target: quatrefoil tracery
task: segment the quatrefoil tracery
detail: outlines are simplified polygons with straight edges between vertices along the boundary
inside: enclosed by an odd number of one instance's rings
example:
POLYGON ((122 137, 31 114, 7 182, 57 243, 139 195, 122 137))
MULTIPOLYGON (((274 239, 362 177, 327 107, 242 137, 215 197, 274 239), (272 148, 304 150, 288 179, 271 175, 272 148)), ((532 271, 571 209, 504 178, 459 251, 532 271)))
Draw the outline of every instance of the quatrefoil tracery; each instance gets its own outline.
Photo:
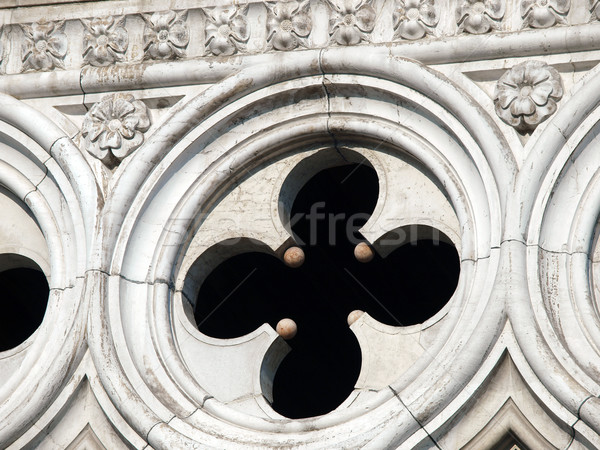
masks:
POLYGON ((357 261, 353 254, 357 244, 365 241, 359 230, 371 216, 378 200, 378 180, 376 172, 365 164, 351 164, 323 170, 308 181, 297 195, 291 211, 290 224, 295 241, 305 252, 305 263, 299 268, 289 268, 260 243, 250 244, 243 239, 244 250, 238 251, 215 268, 202 285, 196 304, 195 317, 200 331, 210 336, 221 338, 232 338, 250 333, 267 321, 274 329, 280 318, 289 317, 298 323, 298 335, 290 343, 293 351, 283 360, 277 371, 273 385, 274 408, 284 416, 296 418, 324 414, 339 406, 354 389, 361 367, 361 352, 355 336, 346 323, 346 319, 353 310, 363 310, 381 322, 394 326, 405 326, 424 322, 438 312, 452 295, 458 279, 458 257, 452 245, 432 240, 415 240, 396 249, 401 239, 390 239, 389 233, 384 244, 394 248, 381 251, 385 258, 376 253, 368 264, 357 261))

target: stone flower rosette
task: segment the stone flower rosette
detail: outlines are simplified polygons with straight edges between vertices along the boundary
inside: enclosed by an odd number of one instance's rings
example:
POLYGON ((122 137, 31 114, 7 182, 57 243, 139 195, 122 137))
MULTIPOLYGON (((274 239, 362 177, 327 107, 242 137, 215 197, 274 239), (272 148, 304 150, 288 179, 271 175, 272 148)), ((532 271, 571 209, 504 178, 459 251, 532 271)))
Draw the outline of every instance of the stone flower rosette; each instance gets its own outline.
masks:
POLYGON ((206 25, 206 39, 205 43, 207 51, 216 56, 229 56, 241 51, 245 50, 245 43, 249 40, 250 33, 246 17, 248 6, 239 8, 234 6, 229 7, 217 7, 205 10, 207 18, 206 25))
POLYGON ((99 102, 94 104, 85 117, 82 129, 82 134, 85 139, 85 145, 88 152, 111 168, 119 164, 121 160, 129 155, 144 142, 144 133, 150 126, 150 120, 147 107, 142 101, 136 99, 130 94, 115 94, 104 98, 99 102))
POLYGON ((500 28, 500 24, 505 14, 505 4, 503 0, 487 0, 483 1, 477 0, 463 0, 456 9, 456 20, 459 31, 465 31, 472 34, 483 34, 492 30, 496 30, 500 28))
POLYGON ((439 13, 434 0, 399 0, 397 8, 393 15, 394 25, 394 39, 403 38, 403 39, 414 40, 422 38, 427 34, 432 34, 439 20, 439 13))
POLYGON ((64 20, 59 22, 43 22, 21 25, 25 37, 22 47, 22 71, 33 70, 40 70, 44 71, 56 68, 64 68, 64 59, 67 52, 68 44, 68 39, 64 32, 65 26, 64 20))
POLYGON ((106 66, 122 60, 128 45, 128 33, 124 27, 125 21, 124 16, 116 20, 111 16, 101 18, 87 19, 80 19, 85 28, 84 41, 84 52, 83 54, 84 62, 93 66, 106 66))
POLYGON ((267 49, 286 50, 292 50, 296 48, 300 45, 306 47, 305 38, 310 34, 312 26, 312 22, 308 13, 310 6, 309 0, 300 2, 296 1, 273 3, 267 3, 268 10, 267 25, 267 49))
POLYGON ((356 45, 363 41, 369 41, 369 34, 374 30, 376 14, 369 1, 359 0, 327 0, 332 10, 332 14, 330 18, 330 42, 340 45, 356 45))
POLYGON ((553 26, 558 23, 563 24, 567 24, 566 17, 570 8, 570 0, 522 0, 521 5, 521 15, 523 19, 523 28, 529 27, 536 28, 547 28, 553 26))
POLYGON ((555 112, 557 108, 557 103, 562 98, 563 92, 562 80, 557 70, 541 61, 526 61, 515 66, 504 74, 497 82, 494 97, 495 108, 498 115, 501 119, 521 132, 529 132, 555 112))
POLYGON ((174 12, 174 11, 154 12, 152 15, 145 14, 141 15, 146 23, 143 36, 144 46, 144 58, 159 60, 174 59, 183 57, 189 41, 189 31, 186 24, 187 16, 187 11, 174 12))

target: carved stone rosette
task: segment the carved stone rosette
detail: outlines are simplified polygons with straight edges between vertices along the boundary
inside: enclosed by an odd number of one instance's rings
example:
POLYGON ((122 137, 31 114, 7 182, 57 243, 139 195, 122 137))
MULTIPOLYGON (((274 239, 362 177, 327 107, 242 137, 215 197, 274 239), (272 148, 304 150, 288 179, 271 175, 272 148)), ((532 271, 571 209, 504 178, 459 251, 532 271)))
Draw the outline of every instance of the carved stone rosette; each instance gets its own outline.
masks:
POLYGON ((250 30, 247 21, 246 15, 248 10, 247 6, 243 7, 231 6, 229 7, 217 7, 204 9, 207 18, 206 23, 206 39, 205 43, 207 53, 211 53, 216 56, 228 56, 245 50, 245 44, 248 40, 250 36, 250 30))
POLYGON ((279 50, 292 50, 296 48, 300 45, 306 47, 306 39, 310 33, 312 28, 312 22, 309 15, 310 5, 309 0, 305 0, 301 2, 296 1, 272 3, 272 2, 266 3, 268 9, 267 26, 267 48, 279 50))
POLYGON ((128 43, 128 34, 125 28, 125 17, 120 17, 116 19, 111 16, 91 19, 80 19, 85 29, 84 38, 84 50, 83 54, 84 62, 93 66, 106 66, 122 60, 127 49, 128 43))
POLYGON ((518 64, 509 70, 498 80, 494 96, 495 109, 501 119, 521 132, 528 132, 534 130, 541 122, 545 120, 557 110, 557 103, 562 98, 563 92, 562 80, 557 70, 543 62, 533 60, 518 64))
POLYGON ((355 45, 370 40, 369 34, 373 31, 375 24, 376 14, 370 0, 327 0, 332 12, 330 19, 330 43, 341 45, 355 45))
POLYGON ((487 0, 483 1, 475 0, 463 0, 456 9, 456 21, 458 26, 459 32, 464 31, 473 34, 482 34, 499 29, 502 20, 505 14, 505 2, 502 0, 487 0))
POLYGON ((523 28, 529 27, 536 28, 547 28, 553 26, 558 23, 563 24, 567 23, 566 18, 570 8, 570 0, 522 0, 521 5, 521 14, 523 21, 523 28))
POLYGON ((144 31, 144 59, 171 59, 180 58, 185 55, 185 50, 189 42, 189 31, 186 23, 187 15, 187 11, 173 12, 175 11, 165 11, 161 12, 156 12, 151 15, 143 14, 142 16, 146 24, 144 31))
POLYGON ((436 26, 439 20, 439 12, 435 0, 399 0, 393 16, 394 24, 394 39, 402 38, 410 40, 414 40, 422 38, 427 34, 433 34, 436 26))
POLYGON ((85 139, 85 145, 88 152, 110 168, 119 164, 121 160, 129 155, 144 142, 144 133, 150 126, 150 120, 147 107, 142 101, 136 99, 130 94, 118 94, 104 97, 100 102, 94 104, 85 117, 82 129, 82 134, 85 139))
POLYGON ((64 68, 64 59, 67 52, 68 44, 68 39, 64 32, 65 28, 65 21, 57 22, 41 22, 29 24, 22 24, 21 27, 25 38, 22 45, 22 71, 35 70, 51 70, 57 68, 64 68))

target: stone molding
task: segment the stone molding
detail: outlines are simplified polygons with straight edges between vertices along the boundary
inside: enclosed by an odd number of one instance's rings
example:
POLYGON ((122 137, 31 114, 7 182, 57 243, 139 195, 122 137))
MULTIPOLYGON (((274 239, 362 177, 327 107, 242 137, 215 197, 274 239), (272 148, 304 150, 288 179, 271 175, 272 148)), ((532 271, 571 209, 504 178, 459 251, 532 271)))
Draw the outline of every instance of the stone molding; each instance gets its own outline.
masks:
POLYGON ((62 32, 79 51, 38 56, 26 73, 20 73, 22 24, 35 23, 37 8, 18 10, 1 26, 5 73, 0 78, 0 184, 29 208, 47 242, 50 291, 48 315, 36 333, 18 348, 0 354, 0 372, 18 361, 22 368, 0 382, 0 448, 83 445, 116 448, 230 448, 300 446, 311 448, 423 448, 435 441, 441 448, 486 448, 516 438, 505 434, 508 426, 525 445, 600 449, 600 335, 599 298, 600 118, 599 24, 587 22, 596 3, 549 2, 542 5, 461 2, 460 13, 451 14, 429 1, 333 1, 263 2, 211 10, 211 28, 196 27, 214 3, 177 2, 172 14, 157 7, 160 2, 102 2, 107 20, 81 22, 87 5, 69 4, 44 32, 56 34, 56 49, 63 49, 62 32), (380 201, 362 234, 373 244, 386 232, 412 223, 439 227, 460 252, 461 272, 458 288, 449 303, 431 319, 410 327, 389 327, 363 313, 351 326, 363 350, 363 370, 354 392, 339 408, 323 416, 299 420, 285 419, 270 407, 269 381, 289 347, 268 324, 245 336, 225 341, 201 334, 190 316, 206 259, 202 259, 213 245, 238 236, 259 241, 275 255, 292 237, 280 220, 287 212, 278 195, 294 168, 304 163, 316 170, 329 164, 327 151, 367 161, 380 176, 380 201), (398 161, 430 182, 433 214, 417 213, 395 201, 401 182, 398 161), (206 225, 215 214, 232 214, 223 206, 243 187, 254 201, 237 212, 236 229, 206 225), (547 29, 535 28, 554 19, 536 8, 549 5, 556 23, 547 29), (322 36, 323 47, 315 48, 313 36, 322 36), (440 38, 450 23, 455 35, 440 38), (325 21, 317 12, 336 10, 325 21), (208 29, 211 34, 198 38, 195 32, 208 29))
MULTIPOLYGON (((250 2, 243 7, 229 6, 190 6, 190 2, 179 2, 172 10, 152 9, 153 3, 131 6, 113 6, 114 2, 92 3, 95 16, 89 16, 89 9, 74 5, 54 10, 54 14, 41 7, 17 9, 15 14, 0 15, 5 31, 0 38, 6 50, 0 66, 5 73, 13 74, 34 70, 72 70, 89 65, 106 65, 96 57, 90 57, 90 46, 97 46, 96 39, 90 39, 89 23, 99 24, 120 16, 120 21, 114 32, 105 25, 106 32, 101 32, 97 24, 94 31, 102 41, 100 51, 111 54, 110 59, 121 64, 138 64, 145 60, 180 59, 193 59, 224 55, 254 55, 272 51, 288 51, 300 48, 325 48, 331 45, 385 44, 446 39, 464 34, 497 34, 503 36, 530 28, 545 29, 567 25, 582 25, 596 21, 596 5, 578 1, 571 7, 569 0, 525 0, 476 2, 467 0, 459 4, 443 4, 438 0, 397 0, 391 3, 380 0, 343 1, 339 0, 305 0, 301 2, 250 2), (292 21, 283 24, 292 31, 286 31, 290 43, 273 45, 271 41, 275 31, 273 8, 281 12, 285 8, 292 21), (54 23, 64 31, 47 30, 54 35, 36 34, 35 42, 27 36, 27 30, 49 26, 54 23), (31 44, 26 48, 18 45, 29 40, 31 44), (167 25, 174 28, 169 39, 167 25), (161 17, 165 18, 165 24, 157 24, 161 17), (101 33, 111 43, 106 46, 101 33), (129 38, 129 46, 124 42, 126 34, 129 38), (164 43, 159 43, 159 35, 164 37, 164 43)), ((580 44, 579 39, 568 43, 574 52, 580 44)))

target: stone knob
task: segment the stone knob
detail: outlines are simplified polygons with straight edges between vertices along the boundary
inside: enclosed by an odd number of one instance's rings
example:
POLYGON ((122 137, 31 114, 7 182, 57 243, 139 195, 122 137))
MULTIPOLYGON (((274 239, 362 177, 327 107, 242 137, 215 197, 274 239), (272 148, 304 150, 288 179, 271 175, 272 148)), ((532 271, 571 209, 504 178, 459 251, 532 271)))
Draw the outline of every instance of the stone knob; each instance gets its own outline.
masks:
POLYGON ((364 313, 363 311, 359 310, 354 310, 348 315, 347 320, 348 325, 350 326, 360 318, 364 313))
POLYGON ((359 262, 366 263, 372 260, 374 256, 373 250, 366 242, 361 242, 355 247, 354 252, 355 257, 359 262))
POLYGON ((284 318, 277 323, 276 330, 277 332, 283 339, 288 340, 293 338, 297 333, 297 324, 293 320, 288 318, 284 318))
POLYGON ((287 249, 284 254, 284 262, 288 267, 295 268, 300 267, 304 263, 305 257, 303 250, 299 247, 294 246, 287 249))

